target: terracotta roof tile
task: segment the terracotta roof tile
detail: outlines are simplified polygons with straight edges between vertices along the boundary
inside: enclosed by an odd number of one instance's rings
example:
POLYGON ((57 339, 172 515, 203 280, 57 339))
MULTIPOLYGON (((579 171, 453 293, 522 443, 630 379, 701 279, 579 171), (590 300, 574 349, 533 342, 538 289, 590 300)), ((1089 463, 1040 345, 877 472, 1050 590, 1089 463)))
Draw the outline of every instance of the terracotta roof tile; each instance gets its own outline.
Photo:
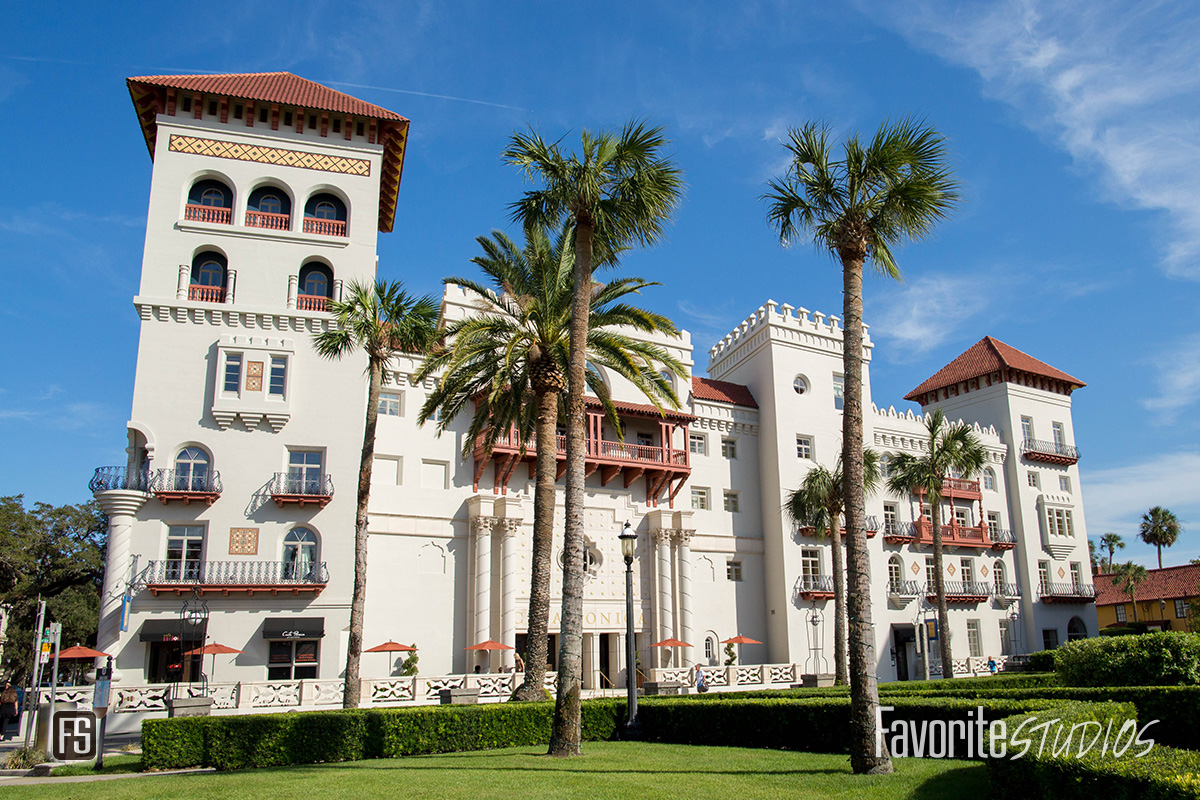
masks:
MULTIPOLYGON (((652 417, 670 419, 682 421, 690 421, 696 418, 687 412, 673 409, 665 408, 661 411, 651 404, 640 404, 614 400, 612 405, 620 412, 652 417)), ((601 408, 603 403, 597 398, 590 395, 584 395, 585 406, 596 408, 601 408)))
POLYGON ((990 336, 986 336, 905 396, 906 400, 919 400, 922 395, 972 379, 1007 369, 1015 370, 1060 381, 1076 388, 1087 385, 1078 379, 990 336))
MULTIPOLYGON (((1147 570, 1147 578, 1137 587, 1135 598, 1137 602, 1180 599, 1200 596, 1200 564, 1189 564, 1173 567, 1147 570)), ((1097 592, 1096 605, 1114 605, 1129 602, 1129 596, 1113 583, 1112 574, 1098 574, 1092 579, 1097 592)))
POLYGON ((699 377, 692 377, 692 391, 695 399, 720 402, 758 409, 758 405, 748 387, 735 383, 699 377))

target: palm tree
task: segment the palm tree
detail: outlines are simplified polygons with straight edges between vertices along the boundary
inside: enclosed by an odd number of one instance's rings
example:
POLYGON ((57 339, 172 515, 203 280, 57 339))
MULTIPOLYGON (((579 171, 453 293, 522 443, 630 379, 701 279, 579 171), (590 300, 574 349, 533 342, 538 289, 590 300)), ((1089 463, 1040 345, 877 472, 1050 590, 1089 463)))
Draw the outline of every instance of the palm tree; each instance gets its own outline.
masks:
MULTIPOLYGON (((831 546, 834 592, 835 622, 835 682, 840 685, 849 683, 846 647, 845 579, 840 530, 844 499, 842 467, 840 457, 832 472, 823 465, 810 469, 799 488, 789 493, 785 508, 789 517, 798 524, 813 527, 817 537, 829 537, 831 546)), ((864 452, 864 477, 867 494, 872 494, 878 486, 880 477, 879 456, 875 451, 869 449, 864 452)))
POLYGON ((947 165, 945 141, 935 130, 909 118, 893 123, 885 122, 867 145, 854 134, 842 143, 843 159, 831 161, 828 127, 814 123, 789 131, 791 163, 784 178, 769 181, 769 220, 786 246, 808 233, 816 245, 839 258, 843 269, 844 371, 843 453, 849 588, 851 697, 852 767, 856 773, 891 773, 891 758, 885 753, 875 753, 875 730, 878 699, 870 601, 870 572, 864 524, 862 369, 862 294, 863 268, 868 259, 883 274, 897 279, 901 276, 891 249, 904 241, 924 238, 952 209, 958 198, 956 184, 947 165))
POLYGON ((1145 543, 1156 547, 1158 558, 1158 568, 1162 568, 1161 550, 1164 546, 1169 547, 1175 543, 1182 530, 1179 522, 1174 513, 1160 506, 1155 506, 1143 515, 1139 528, 1138 536, 1145 543))
POLYGON ((380 391, 385 378, 384 365, 397 352, 425 352, 437 336, 438 304, 428 296, 416 298, 406 293, 399 282, 387 283, 378 279, 374 284, 356 281, 349 285, 344 299, 330 301, 328 309, 334 315, 335 327, 314 335, 314 346, 319 355, 331 359, 340 359, 354 351, 362 351, 367 355, 368 391, 364 434, 358 479, 355 540, 355 574, 352 596, 343 706, 356 709, 360 700, 360 667, 367 570, 367 541, 368 507, 380 391))
POLYGON ((948 423, 942 410, 937 409, 925 415, 925 424, 928 434, 927 446, 921 455, 902 453, 893 457, 890 463, 889 491, 899 494, 922 492, 929 508, 932 528, 934 566, 934 586, 936 597, 942 674, 944 678, 953 678, 953 670, 944 577, 941 517, 944 479, 951 474, 969 478, 981 470, 986 458, 986 451, 979 439, 965 422, 948 423))
POLYGON ((521 169, 527 179, 540 183, 511 206, 513 218, 528 227, 554 228, 566 221, 574 227, 575 259, 570 323, 566 424, 567 428, 563 587, 556 705, 549 749, 551 755, 579 755, 581 734, 580 684, 582 668, 584 501, 586 435, 583 399, 586 368, 586 345, 594 263, 615 262, 616 254, 634 244, 649 245, 658 241, 682 193, 681 171, 661 152, 667 144, 660 128, 630 121, 619 134, 582 132, 581 153, 565 155, 556 143, 547 143, 537 133, 513 134, 503 158, 521 169))
MULTIPOLYGON (((570 229, 565 227, 553 243, 543 229, 527 230, 524 249, 499 230, 477 240, 485 254, 471 260, 481 268, 490 286, 464 277, 447 278, 444 282, 459 285, 478 300, 482 313, 451 324, 446 331, 447 346, 435 350, 417 375, 418 380, 440 372, 439 384, 419 412, 422 425, 440 411, 439 432, 473 400, 474 410, 464 444, 464 458, 480 440, 490 451, 500 435, 515 427, 521 443, 533 442, 536 458, 531 576, 524 683, 513 693, 516 700, 542 700, 544 691, 556 483, 556 437, 560 397, 565 391, 574 259, 570 229)), ((666 317, 631 306, 625 299, 653 283, 636 278, 625 278, 594 287, 589 316, 588 361, 610 369, 636 385, 656 406, 680 404, 669 381, 659 374, 662 366, 681 376, 688 374, 683 364, 659 346, 632 338, 623 331, 678 334, 674 324, 666 317)), ((607 406, 610 417, 619 425, 603 382, 591 368, 586 373, 590 388, 607 406)))
POLYGON ((1111 573, 1113 570, 1113 562, 1116 549, 1124 549, 1125 543, 1122 537, 1118 534, 1114 532, 1106 532, 1100 539, 1100 546, 1108 551, 1107 567, 1106 571, 1111 573))
POLYGON ((1148 572, 1146 568, 1132 562, 1126 562, 1113 568, 1112 580, 1114 585, 1129 596, 1133 610, 1133 621, 1138 622, 1137 605, 1135 597, 1136 591, 1139 585, 1148 578, 1148 572))

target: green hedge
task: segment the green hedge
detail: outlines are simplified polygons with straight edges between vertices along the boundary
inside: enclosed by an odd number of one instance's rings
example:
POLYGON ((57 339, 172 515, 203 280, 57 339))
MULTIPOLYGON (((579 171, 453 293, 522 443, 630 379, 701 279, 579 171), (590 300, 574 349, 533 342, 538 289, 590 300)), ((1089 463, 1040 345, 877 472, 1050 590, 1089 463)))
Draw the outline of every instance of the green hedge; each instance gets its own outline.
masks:
POLYGON ((1069 686, 1108 686, 1197 685, 1200 681, 1200 634, 1181 632, 1157 632, 1136 636, 1108 637, 1082 639, 1070 642, 1057 649, 1056 668, 1062 684, 1069 686))
POLYGON ((1120 626, 1112 626, 1104 628, 1099 631, 1100 636, 1140 635, 1147 633, 1149 629, 1147 623, 1140 622, 1129 622, 1120 626))
POLYGON ((1028 657, 1028 665, 1029 669, 1037 672, 1052 672, 1056 670, 1056 650, 1044 650, 1031 653, 1028 657))
MULTIPOLYGON (((1100 743, 1080 757, 1080 745, 1072 744, 1068 751, 1055 754, 1053 743, 1049 742, 1039 753, 1035 742, 1029 752, 1019 758, 987 759, 992 796, 998 800, 1022 800, 1044 798, 1058 800, 1094 800, 1098 795, 1110 800, 1169 800, 1200 797, 1200 753, 1174 749, 1157 745, 1142 757, 1134 755, 1145 750, 1141 745, 1133 744, 1120 757, 1100 749, 1100 743)), ((1117 731, 1128 713, 1128 704, 1071 704, 1055 709, 1055 716, 1067 726, 1075 723, 1093 721, 1105 725, 1108 720, 1113 720, 1112 730, 1117 731)), ((1019 726, 1024 718, 1016 717, 1006 721, 1009 726, 1019 726)), ((1127 743, 1127 738, 1119 738, 1122 747, 1127 743)), ((1154 738, 1152 730, 1146 732, 1147 737, 1154 738)))

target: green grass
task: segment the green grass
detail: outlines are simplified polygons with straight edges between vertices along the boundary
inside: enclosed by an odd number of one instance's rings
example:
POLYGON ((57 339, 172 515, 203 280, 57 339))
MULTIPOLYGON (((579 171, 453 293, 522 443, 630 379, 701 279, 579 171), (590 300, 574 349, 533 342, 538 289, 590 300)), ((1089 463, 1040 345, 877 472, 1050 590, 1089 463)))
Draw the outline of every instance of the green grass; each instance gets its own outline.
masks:
POLYGON ((852 776, 846 756, 749 749, 608 742, 586 744, 583 758, 559 759, 546 757, 544 747, 514 749, 184 776, 152 776, 96 782, 4 788, 4 799, 138 798, 259 797, 275 800, 366 800, 377 797, 464 798, 496 797, 549 799, 578 797, 646 800, 650 797, 693 798, 728 797, 738 800, 778 800, 782 797, 829 798, 901 798, 916 800, 988 796, 986 768, 978 763, 898 758, 894 776, 852 776))
POLYGON ((98 773, 94 768, 94 761, 83 764, 74 764, 53 768, 52 776, 63 776, 101 774, 119 774, 140 772, 142 768, 142 760, 140 755, 110 755, 105 757, 102 769, 98 773))

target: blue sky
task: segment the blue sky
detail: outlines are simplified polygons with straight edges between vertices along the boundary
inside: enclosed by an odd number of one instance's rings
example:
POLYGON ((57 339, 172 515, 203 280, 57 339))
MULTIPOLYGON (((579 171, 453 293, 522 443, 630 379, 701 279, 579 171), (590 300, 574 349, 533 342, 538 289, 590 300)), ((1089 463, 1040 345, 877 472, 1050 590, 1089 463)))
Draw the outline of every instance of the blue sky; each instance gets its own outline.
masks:
POLYGON ((21 4, 8 9, 0 40, 0 106, 4 117, 0 244, 8 254, 0 329, 8 344, 0 358, 0 492, 53 503, 84 502, 93 467, 123 462, 139 328, 130 300, 138 284, 151 165, 123 81, 134 74, 289 70, 389 108, 413 120, 395 231, 380 237, 381 274, 420 292, 438 292, 442 276, 467 271, 476 236, 507 225, 506 206, 524 189, 519 175, 498 157, 512 131, 534 125, 547 137, 577 140, 580 128, 613 128, 636 116, 666 127, 689 188, 665 243, 626 258, 625 271, 663 282, 644 301, 692 332, 700 375, 710 346, 767 299, 840 314, 840 277, 829 257, 803 245, 783 250, 765 221, 764 182, 784 169, 786 129, 819 118, 840 131, 873 131, 884 118, 916 114, 947 135, 965 201, 931 240, 899 251, 905 283, 868 278, 865 307, 876 345, 872 385, 877 403, 904 406, 902 395, 987 333, 1087 381, 1073 399, 1089 532, 1118 531, 1131 543, 1123 554, 1151 565, 1154 551, 1133 541, 1139 514, 1156 503, 1177 511, 1187 532, 1163 560, 1172 565, 1200 555, 1200 329, 1195 320, 1200 258, 1200 10, 1184 3, 958 3, 642 2, 630 3, 288 3, 125 4, 111 14, 85 3, 21 4))

